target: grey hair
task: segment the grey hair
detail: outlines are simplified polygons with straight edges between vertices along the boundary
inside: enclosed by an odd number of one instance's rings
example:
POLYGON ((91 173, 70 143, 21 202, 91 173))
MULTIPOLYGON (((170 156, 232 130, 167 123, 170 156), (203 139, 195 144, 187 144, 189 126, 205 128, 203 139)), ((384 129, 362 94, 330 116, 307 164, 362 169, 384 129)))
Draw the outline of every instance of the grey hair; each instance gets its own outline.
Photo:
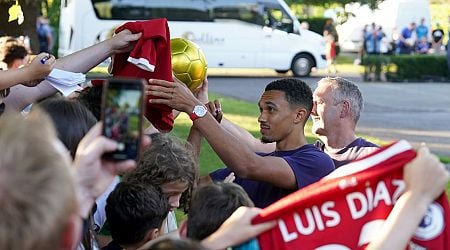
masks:
POLYGON ((362 94, 359 89, 357 85, 346 79, 341 77, 326 77, 319 81, 319 83, 324 82, 332 84, 333 90, 334 88, 333 94, 333 98, 336 104, 346 99, 350 104, 352 117, 355 124, 357 123, 360 117, 360 114, 363 109, 364 104, 362 94))

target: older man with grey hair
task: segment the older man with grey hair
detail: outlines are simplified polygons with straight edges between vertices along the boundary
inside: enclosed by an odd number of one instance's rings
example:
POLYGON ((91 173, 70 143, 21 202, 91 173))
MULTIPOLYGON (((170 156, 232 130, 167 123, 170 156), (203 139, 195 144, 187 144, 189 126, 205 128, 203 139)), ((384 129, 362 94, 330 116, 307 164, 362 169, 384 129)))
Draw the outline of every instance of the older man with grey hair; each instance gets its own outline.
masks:
POLYGON ((312 132, 322 141, 316 141, 316 146, 329 155, 334 161, 336 168, 346 164, 351 161, 365 156, 376 150, 378 146, 361 138, 356 136, 355 132, 356 126, 363 108, 363 100, 362 95, 357 85, 341 77, 327 77, 320 80, 313 94, 314 105, 311 114, 313 122, 312 132))

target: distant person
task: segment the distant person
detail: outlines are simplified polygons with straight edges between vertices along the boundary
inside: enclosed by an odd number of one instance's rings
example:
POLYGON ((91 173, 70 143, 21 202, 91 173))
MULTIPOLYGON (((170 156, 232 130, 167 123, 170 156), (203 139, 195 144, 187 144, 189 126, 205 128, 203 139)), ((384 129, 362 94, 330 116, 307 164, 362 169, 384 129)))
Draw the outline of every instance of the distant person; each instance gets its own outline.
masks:
POLYGON ((308 22, 306 21, 302 21, 300 25, 301 28, 305 30, 309 30, 310 26, 308 22))
POLYGON ((415 52, 418 54, 427 54, 429 50, 430 49, 429 44, 426 38, 424 37, 422 37, 418 42, 416 46, 415 52))
POLYGON ((416 24, 414 22, 410 23, 409 27, 405 27, 402 31, 399 37, 399 53, 402 54, 410 54, 414 51, 414 47, 416 39, 416 33, 414 32, 416 28, 416 24))
POLYGON ((423 39, 421 38, 425 38, 426 41, 428 41, 428 35, 429 31, 428 27, 425 23, 425 18, 422 18, 419 25, 417 26, 415 32, 416 30, 417 41, 419 42, 423 39))
POLYGON ((37 25, 36 29, 39 43, 39 53, 44 52, 51 53, 53 46, 54 39, 53 38, 53 32, 48 19, 40 15, 37 19, 37 25))
POLYGON ((396 26, 392 30, 391 36, 392 42, 391 41, 392 50, 394 54, 398 54, 400 53, 400 49, 399 45, 400 41, 400 35, 396 26))
POLYGON ((443 42, 444 34, 445 34, 439 23, 436 23, 436 27, 432 32, 432 48, 434 53, 438 54, 442 52, 443 48, 443 42))
POLYGON ((336 44, 333 35, 329 34, 328 33, 325 37, 326 45, 326 51, 327 69, 327 73, 332 73, 336 74, 338 72, 336 66, 336 44))
POLYGON ((325 24, 323 28, 323 34, 324 38, 327 34, 331 34, 333 36, 335 44, 335 48, 336 56, 338 56, 340 52, 339 39, 338 35, 334 22, 332 18, 328 18, 330 19, 327 19, 325 24))
POLYGON ((372 30, 366 33, 365 41, 366 45, 366 53, 369 54, 380 54, 381 50, 380 49, 381 40, 383 35, 382 31, 380 32, 376 27, 372 27, 372 30))
POLYGON ((329 34, 331 34, 334 38, 336 43, 337 41, 338 43, 338 34, 336 29, 332 18, 328 18, 325 23, 324 27, 323 28, 323 35, 325 36, 329 34), (325 33, 326 32, 328 33, 325 33))
POLYGON ((368 31, 368 26, 366 23, 360 33, 360 47, 358 51, 358 57, 355 59, 354 64, 357 65, 361 65, 366 51, 366 39, 365 41, 366 34, 368 31))
POLYGON ((389 53, 391 49, 390 46, 389 42, 386 35, 383 30, 382 26, 379 26, 377 32, 380 38, 379 45, 380 54, 385 54, 389 53))

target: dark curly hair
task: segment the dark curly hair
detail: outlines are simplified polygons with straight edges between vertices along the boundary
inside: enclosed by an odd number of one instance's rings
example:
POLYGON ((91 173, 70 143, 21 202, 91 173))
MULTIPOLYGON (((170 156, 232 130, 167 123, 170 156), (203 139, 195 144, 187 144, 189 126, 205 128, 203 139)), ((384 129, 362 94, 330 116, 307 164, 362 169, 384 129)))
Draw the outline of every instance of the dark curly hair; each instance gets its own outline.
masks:
POLYGON ((278 79, 271 82, 266 86, 265 91, 275 90, 284 92, 286 99, 291 106, 300 106, 306 109, 308 113, 307 116, 309 116, 313 106, 313 97, 311 88, 303 81, 299 79, 293 78, 281 78, 283 79, 278 79))
POLYGON ((2 61, 8 65, 9 65, 15 61, 13 60, 20 59, 24 59, 29 53, 29 52, 26 48, 26 47, 18 43, 14 43, 12 42, 10 43, 6 43, 1 49, 2 61))
POLYGON ((180 201, 180 206, 186 213, 188 210, 188 204, 192 190, 198 179, 198 165, 193 154, 191 147, 183 144, 177 139, 166 134, 156 134, 152 136, 152 144, 147 148, 145 150, 140 160, 139 160, 137 168, 133 171, 128 173, 123 176, 123 181, 132 182, 140 182, 149 183, 153 185, 160 186, 166 183, 176 181, 180 181, 188 183, 188 189, 184 192, 180 201))

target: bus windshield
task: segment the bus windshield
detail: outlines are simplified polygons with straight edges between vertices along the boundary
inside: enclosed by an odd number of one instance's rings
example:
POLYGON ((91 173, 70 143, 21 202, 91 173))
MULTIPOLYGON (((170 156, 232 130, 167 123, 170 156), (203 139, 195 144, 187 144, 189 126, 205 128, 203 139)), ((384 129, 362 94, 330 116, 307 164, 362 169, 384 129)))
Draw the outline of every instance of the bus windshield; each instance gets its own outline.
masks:
POLYGON ((159 18, 166 18, 170 21, 207 21, 211 22, 220 19, 232 19, 260 25, 264 25, 264 9, 255 0, 243 1, 237 1, 231 0, 214 2, 202 0, 118 0, 91 0, 96 14, 97 18, 105 20, 145 20, 159 18))

